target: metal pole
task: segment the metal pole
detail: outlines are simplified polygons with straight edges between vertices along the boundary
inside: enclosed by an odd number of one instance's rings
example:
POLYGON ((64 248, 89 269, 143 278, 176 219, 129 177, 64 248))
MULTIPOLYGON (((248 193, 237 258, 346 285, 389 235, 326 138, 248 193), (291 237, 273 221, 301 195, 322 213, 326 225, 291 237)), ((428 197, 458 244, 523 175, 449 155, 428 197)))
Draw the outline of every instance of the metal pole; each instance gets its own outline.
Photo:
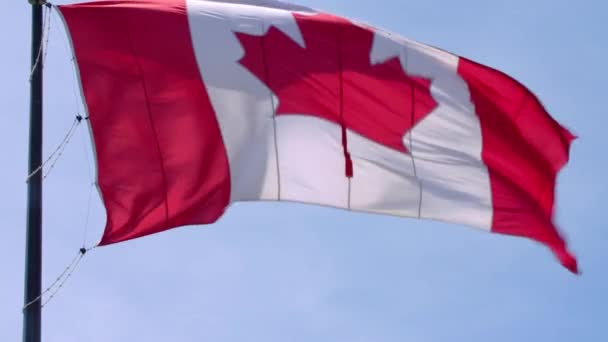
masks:
MULTIPOLYGON (((27 212, 24 301, 26 305, 36 299, 41 293, 42 238, 42 174, 41 170, 29 178, 27 185, 27 212)), ((29 143, 29 156, 28 175, 42 164, 42 88, 43 83, 42 74, 43 65, 41 52, 43 24, 42 18, 43 10, 43 2, 30 0, 32 8, 32 35, 31 66, 33 70, 30 82, 30 120, 29 143)), ((23 342, 41 342, 41 303, 39 299, 24 308, 23 317, 23 342)))

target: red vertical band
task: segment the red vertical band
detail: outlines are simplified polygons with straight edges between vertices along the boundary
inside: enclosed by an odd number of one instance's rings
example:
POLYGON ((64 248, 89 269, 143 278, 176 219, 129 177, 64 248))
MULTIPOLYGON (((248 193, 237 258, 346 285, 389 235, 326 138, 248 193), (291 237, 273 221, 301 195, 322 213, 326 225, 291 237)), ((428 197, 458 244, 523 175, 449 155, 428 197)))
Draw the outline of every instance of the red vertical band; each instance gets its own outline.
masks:
POLYGON ((561 126, 551 117, 537 98, 527 88, 503 73, 460 57, 458 71, 467 83, 481 124, 483 144, 482 158, 489 171, 492 195, 493 209, 492 231, 497 233, 527 237, 547 245, 554 253, 563 265, 573 272, 577 273, 577 263, 573 255, 569 253, 553 222, 554 194, 558 171, 568 162, 570 144, 575 138, 569 131, 561 126))
POLYGON ((107 213, 107 224, 100 246, 147 235, 183 225, 211 223, 221 216, 229 201, 230 193, 230 178, 228 162, 217 121, 199 71, 191 41, 185 0, 171 0, 157 3, 148 1, 110 2, 95 2, 60 7, 72 39, 96 149, 99 185, 107 213))

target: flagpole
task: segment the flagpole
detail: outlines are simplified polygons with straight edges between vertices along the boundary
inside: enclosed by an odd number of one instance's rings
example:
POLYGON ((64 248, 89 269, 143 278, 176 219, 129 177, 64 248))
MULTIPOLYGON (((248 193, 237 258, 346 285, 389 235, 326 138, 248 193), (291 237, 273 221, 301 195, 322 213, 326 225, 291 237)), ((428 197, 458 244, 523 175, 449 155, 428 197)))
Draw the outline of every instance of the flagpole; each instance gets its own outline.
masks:
POLYGON ((43 63, 41 50, 43 25, 42 18, 44 0, 29 0, 32 9, 31 60, 30 101, 29 155, 28 168, 27 199, 26 244, 25 271, 23 323, 23 342, 41 342, 41 303, 38 297, 41 293, 42 238, 42 171, 34 172, 42 163, 42 76, 43 63))

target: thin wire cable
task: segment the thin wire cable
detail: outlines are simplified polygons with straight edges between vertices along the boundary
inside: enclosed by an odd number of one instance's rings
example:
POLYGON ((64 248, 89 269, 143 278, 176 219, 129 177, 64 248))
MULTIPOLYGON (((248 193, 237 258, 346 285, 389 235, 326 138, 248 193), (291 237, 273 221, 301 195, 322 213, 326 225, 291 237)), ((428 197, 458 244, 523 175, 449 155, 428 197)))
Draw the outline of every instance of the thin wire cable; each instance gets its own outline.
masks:
MULTIPOLYGON (((280 164, 278 144, 276 115, 276 111, 273 90, 268 86, 269 91, 273 124, 273 128, 274 148, 276 163, 277 181, 277 200, 281 201, 281 179, 280 164)), ((262 53, 264 68, 264 75, 266 84, 270 84, 269 81, 269 77, 267 57, 266 53, 265 40, 266 24, 262 18, 262 30, 261 41, 262 53)))
POLYGON ((88 229, 88 225, 90 216, 91 201, 94 185, 92 182, 89 187, 89 190, 87 202, 85 217, 84 225, 83 240, 82 246, 85 247, 87 242, 88 229))
MULTIPOLYGON (((67 56, 69 56, 69 63, 72 70, 71 75, 72 80, 71 84, 74 103, 74 112, 78 113, 87 112, 82 107, 81 97, 80 97, 78 88, 80 87, 77 77, 77 67, 75 63, 76 59, 72 50, 69 42, 65 35, 60 35, 64 51, 67 56)), ((95 180, 93 174, 94 165, 91 161, 90 151, 88 147, 91 141, 85 136, 88 131, 86 130, 80 130, 82 151, 85 156, 87 167, 88 178, 91 184, 95 185, 95 180)), ((60 22, 61 20, 59 12, 56 8, 55 15, 51 15, 51 22, 57 17, 60 22)), ((52 8, 57 6, 51 4, 52 8)))
POLYGON ((83 153, 84 153, 87 165, 86 170, 87 168, 88 179, 91 184, 94 185, 96 181, 93 176, 93 172, 94 166, 91 162, 92 157, 90 155, 90 150, 87 148, 91 141, 91 140, 86 139, 85 134, 87 134, 87 129, 82 129, 84 130, 80 130, 81 144, 83 153))
MULTIPOLYGON (((74 120, 72 125, 60 143, 50 155, 43 162, 43 163, 30 173, 26 178, 26 184, 30 180, 32 176, 33 176, 42 170, 45 165, 55 157, 55 155, 59 153, 69 142, 72 136, 77 125, 82 121, 82 117, 78 115, 74 120)), ((57 162, 55 161, 53 165, 57 162)))
POLYGON ((340 99, 339 106, 340 104, 340 120, 342 145, 345 165, 345 175, 347 179, 347 209, 351 211, 352 184, 351 182, 354 175, 354 165, 348 146, 348 132, 344 117, 344 96, 343 63, 343 59, 341 45, 341 32, 340 25, 336 23, 336 34, 337 52, 339 71, 339 77, 340 85, 339 89, 340 99))
POLYGON ((36 302, 40 300, 43 296, 45 294, 52 290, 62 279, 70 270, 73 266, 84 254, 79 250, 77 255, 74 257, 70 263, 63 271, 53 282, 51 285, 50 285, 35 298, 29 302, 24 305, 23 310, 24 310, 31 305, 36 302))
MULTIPOLYGON (((78 100, 80 100, 79 90, 78 89, 80 86, 78 82, 76 74, 77 67, 75 64, 75 57, 72 50, 70 46, 71 45, 66 36, 62 34, 60 34, 61 39, 64 50, 67 56, 69 56, 69 63, 72 70, 71 76, 72 80, 71 84, 72 88, 74 103, 74 112, 85 112, 81 108, 82 102, 78 100)), ((62 19, 60 17, 59 11, 57 8, 55 11, 55 16, 51 16, 51 21, 53 21, 53 18, 57 17, 61 24, 62 19)), ((52 7, 56 7, 54 4, 52 7)))
MULTIPOLYGON (((417 170, 416 163, 416 159, 414 155, 413 140, 413 134, 414 130, 410 128, 409 135, 409 144, 408 148, 412 159, 412 162, 414 177, 419 183, 419 193, 418 210, 417 217, 421 218, 422 205, 423 197, 423 181, 419 176, 417 170)), ((411 112, 410 114, 412 119, 411 123, 413 129, 415 122, 415 85, 416 84, 412 84, 411 87, 411 112)), ((406 63, 405 70, 408 70, 409 57, 406 53, 405 59, 406 63)))

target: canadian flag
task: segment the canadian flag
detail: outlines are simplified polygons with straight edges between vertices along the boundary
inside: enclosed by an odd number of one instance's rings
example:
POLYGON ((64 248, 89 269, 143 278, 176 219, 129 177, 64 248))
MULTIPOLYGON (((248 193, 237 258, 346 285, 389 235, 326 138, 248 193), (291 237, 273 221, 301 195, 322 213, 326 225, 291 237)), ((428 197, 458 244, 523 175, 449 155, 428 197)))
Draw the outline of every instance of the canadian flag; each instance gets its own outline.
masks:
POLYGON ((504 73, 436 48, 347 19, 300 6, 269 0, 131 0, 93 2, 59 7, 72 41, 96 153, 99 189, 107 212, 107 224, 100 245, 107 245, 185 225, 214 223, 232 202, 265 200, 301 202, 359 211, 460 223, 497 233, 527 237, 547 245, 566 268, 577 273, 577 265, 552 221, 557 172, 566 164, 573 135, 552 118, 529 90, 504 73))

